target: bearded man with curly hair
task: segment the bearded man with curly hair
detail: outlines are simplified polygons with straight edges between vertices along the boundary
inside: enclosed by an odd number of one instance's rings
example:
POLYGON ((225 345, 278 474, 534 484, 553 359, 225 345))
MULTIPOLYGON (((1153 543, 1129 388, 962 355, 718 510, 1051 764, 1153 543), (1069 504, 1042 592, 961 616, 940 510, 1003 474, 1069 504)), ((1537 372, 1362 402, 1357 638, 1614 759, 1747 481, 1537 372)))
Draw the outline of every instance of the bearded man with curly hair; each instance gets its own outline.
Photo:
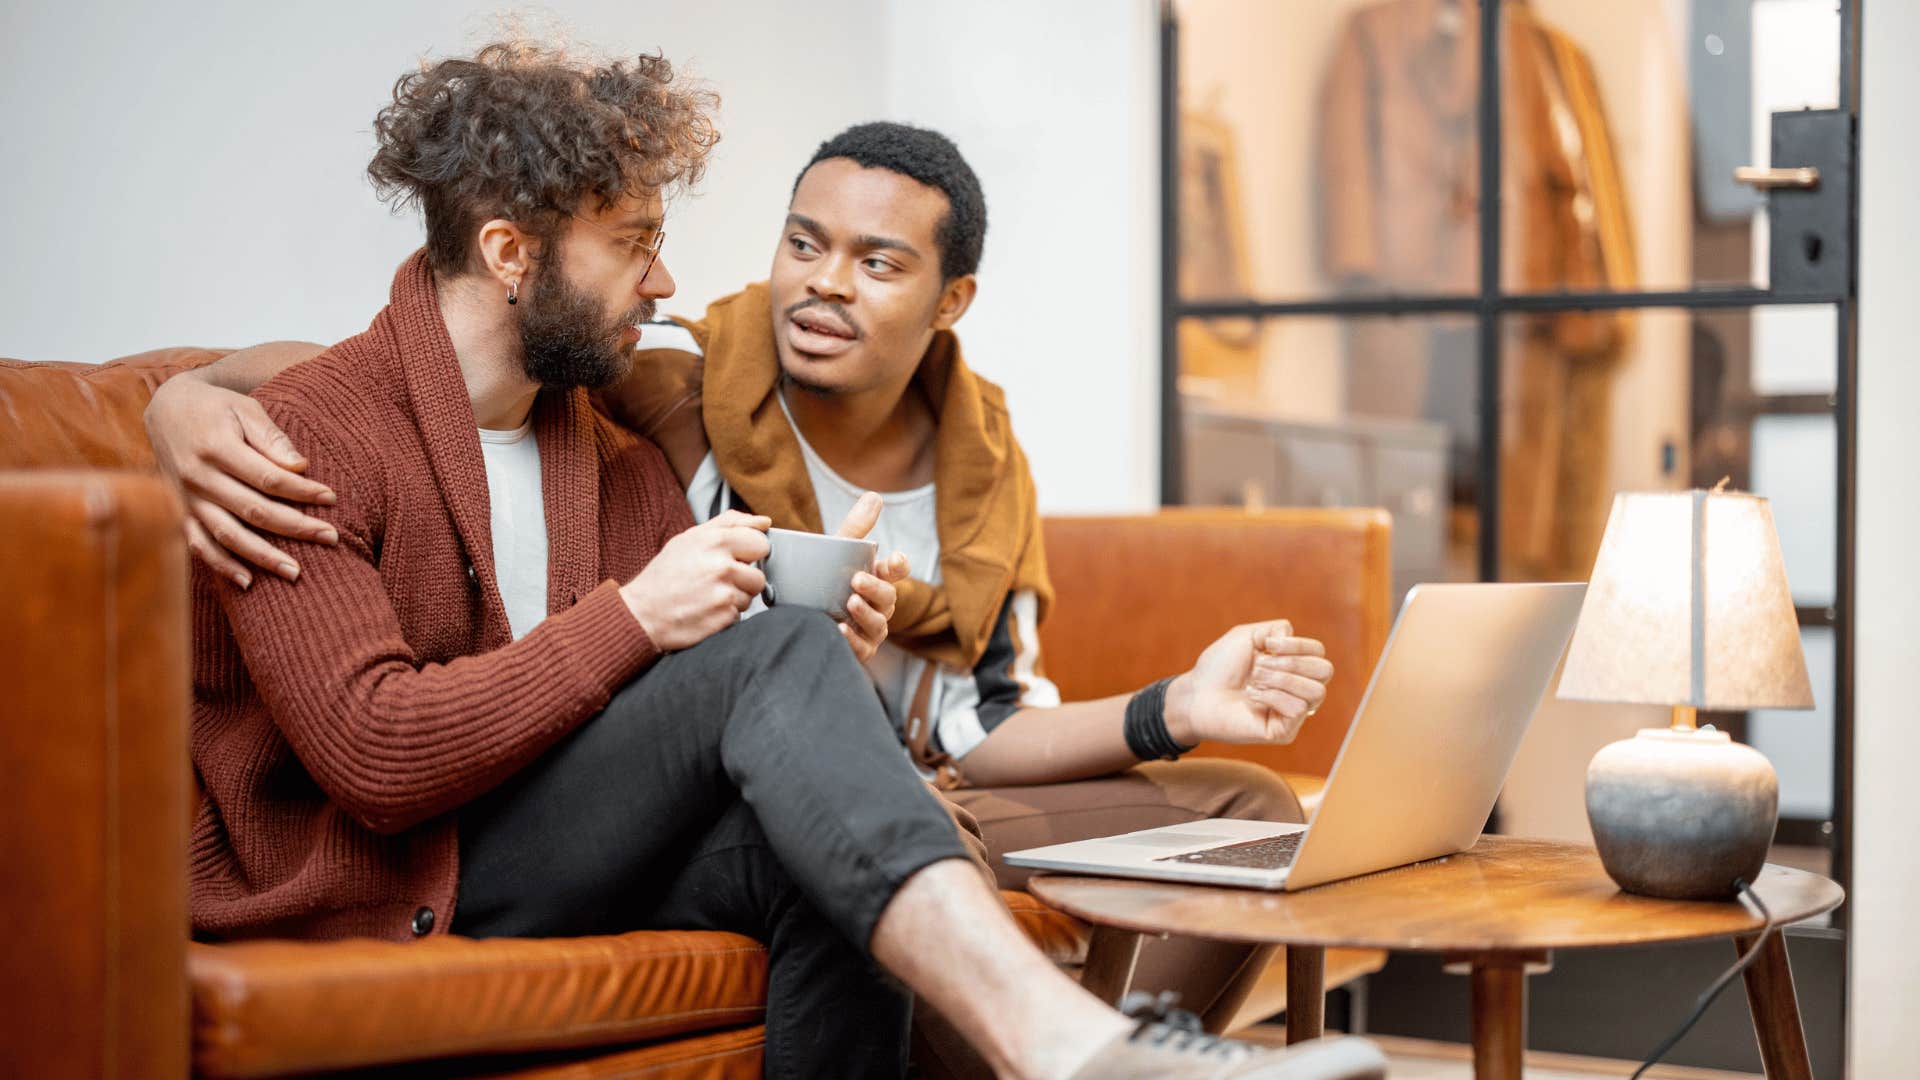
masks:
MULTIPOLYGON (((211 424, 274 425, 306 453, 300 496, 321 501, 311 532, 272 538, 278 572, 255 580, 219 570, 202 551, 234 522, 200 517, 195 524, 193 762, 206 791, 193 832, 190 911, 198 938, 567 935, 678 928, 742 931, 769 945, 765 1067, 770 1076, 898 1076, 905 1072, 911 990, 925 996, 1004 1076, 1327 1076, 1327 1060, 1373 1060, 1345 1045, 1277 1055, 1130 1020, 1080 990, 1021 935, 949 816, 904 756, 861 665, 882 643, 907 566, 895 557, 858 576, 845 623, 788 607, 738 619, 762 589, 769 519, 731 510, 697 526, 661 449, 596 413, 588 394, 626 378, 641 325, 674 287, 661 255, 665 197, 698 179, 715 139, 712 95, 678 81, 662 57, 590 63, 535 45, 507 42, 403 76, 376 121, 371 177, 380 194, 423 211, 427 243, 396 271, 389 302, 366 330, 279 374, 211 424)), ((870 494, 849 511, 842 533, 864 535, 881 508, 870 494)))

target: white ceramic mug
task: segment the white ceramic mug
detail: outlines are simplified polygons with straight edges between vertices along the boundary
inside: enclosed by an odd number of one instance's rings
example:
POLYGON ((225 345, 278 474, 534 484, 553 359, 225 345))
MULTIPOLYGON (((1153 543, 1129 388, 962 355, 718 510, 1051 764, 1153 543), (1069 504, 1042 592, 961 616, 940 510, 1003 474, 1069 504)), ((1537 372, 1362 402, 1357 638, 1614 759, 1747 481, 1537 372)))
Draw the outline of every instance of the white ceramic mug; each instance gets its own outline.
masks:
POLYGON ((825 611, 837 619, 847 619, 847 604, 852 595, 852 578, 856 573, 870 570, 877 556, 877 544, 872 541, 775 528, 768 530, 770 553, 758 564, 768 579, 762 598, 768 607, 781 606, 807 607, 825 611))

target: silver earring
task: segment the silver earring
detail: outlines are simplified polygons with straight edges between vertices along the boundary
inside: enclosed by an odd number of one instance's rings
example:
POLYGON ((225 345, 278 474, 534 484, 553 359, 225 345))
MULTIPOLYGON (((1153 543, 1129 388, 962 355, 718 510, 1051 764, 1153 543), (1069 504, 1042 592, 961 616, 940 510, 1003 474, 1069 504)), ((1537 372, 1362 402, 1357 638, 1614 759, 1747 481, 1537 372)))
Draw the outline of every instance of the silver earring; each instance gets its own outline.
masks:
POLYGON ((507 301, 509 305, 517 305, 517 282, 509 285, 507 296, 507 301))

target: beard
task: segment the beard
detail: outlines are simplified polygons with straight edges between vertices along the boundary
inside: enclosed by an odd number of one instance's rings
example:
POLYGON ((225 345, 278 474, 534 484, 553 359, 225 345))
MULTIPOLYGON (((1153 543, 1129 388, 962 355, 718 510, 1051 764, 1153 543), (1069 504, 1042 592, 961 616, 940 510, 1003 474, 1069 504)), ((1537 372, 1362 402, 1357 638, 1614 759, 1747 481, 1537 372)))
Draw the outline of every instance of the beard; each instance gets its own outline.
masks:
POLYGON ((782 371, 781 378, 785 386, 791 387, 818 397, 837 397, 844 393, 841 388, 790 372, 782 371))
POLYGON ((520 325, 523 368, 528 378, 546 388, 605 388, 622 380, 632 368, 632 351, 620 340, 624 329, 652 319, 656 307, 651 300, 642 301, 610 321, 599 302, 571 282, 561 264, 557 243, 549 246, 549 256, 537 266, 525 298, 520 325))

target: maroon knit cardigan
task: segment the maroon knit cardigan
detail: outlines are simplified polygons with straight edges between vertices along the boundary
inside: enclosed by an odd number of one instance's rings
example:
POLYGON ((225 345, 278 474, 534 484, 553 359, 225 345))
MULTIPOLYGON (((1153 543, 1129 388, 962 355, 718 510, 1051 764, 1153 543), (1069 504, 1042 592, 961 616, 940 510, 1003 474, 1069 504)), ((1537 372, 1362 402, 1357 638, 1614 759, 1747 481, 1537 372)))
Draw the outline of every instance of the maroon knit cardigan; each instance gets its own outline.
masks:
POLYGON ((583 391, 542 391, 534 408, 550 554, 547 620, 513 642, 493 567, 486 477, 474 416, 424 255, 416 252, 396 273, 389 304, 365 332, 276 377, 255 395, 310 460, 309 475, 332 488, 340 501, 317 512, 340 532, 336 548, 276 539, 303 567, 294 583, 261 573, 247 592, 196 566, 193 583, 194 694, 191 757, 206 793, 192 832, 190 900, 196 936, 409 937, 422 928, 444 933, 453 922, 458 852, 454 811, 507 779, 604 707, 612 693, 651 664, 659 653, 616 591, 692 520, 676 479, 658 448, 597 416, 583 391))

